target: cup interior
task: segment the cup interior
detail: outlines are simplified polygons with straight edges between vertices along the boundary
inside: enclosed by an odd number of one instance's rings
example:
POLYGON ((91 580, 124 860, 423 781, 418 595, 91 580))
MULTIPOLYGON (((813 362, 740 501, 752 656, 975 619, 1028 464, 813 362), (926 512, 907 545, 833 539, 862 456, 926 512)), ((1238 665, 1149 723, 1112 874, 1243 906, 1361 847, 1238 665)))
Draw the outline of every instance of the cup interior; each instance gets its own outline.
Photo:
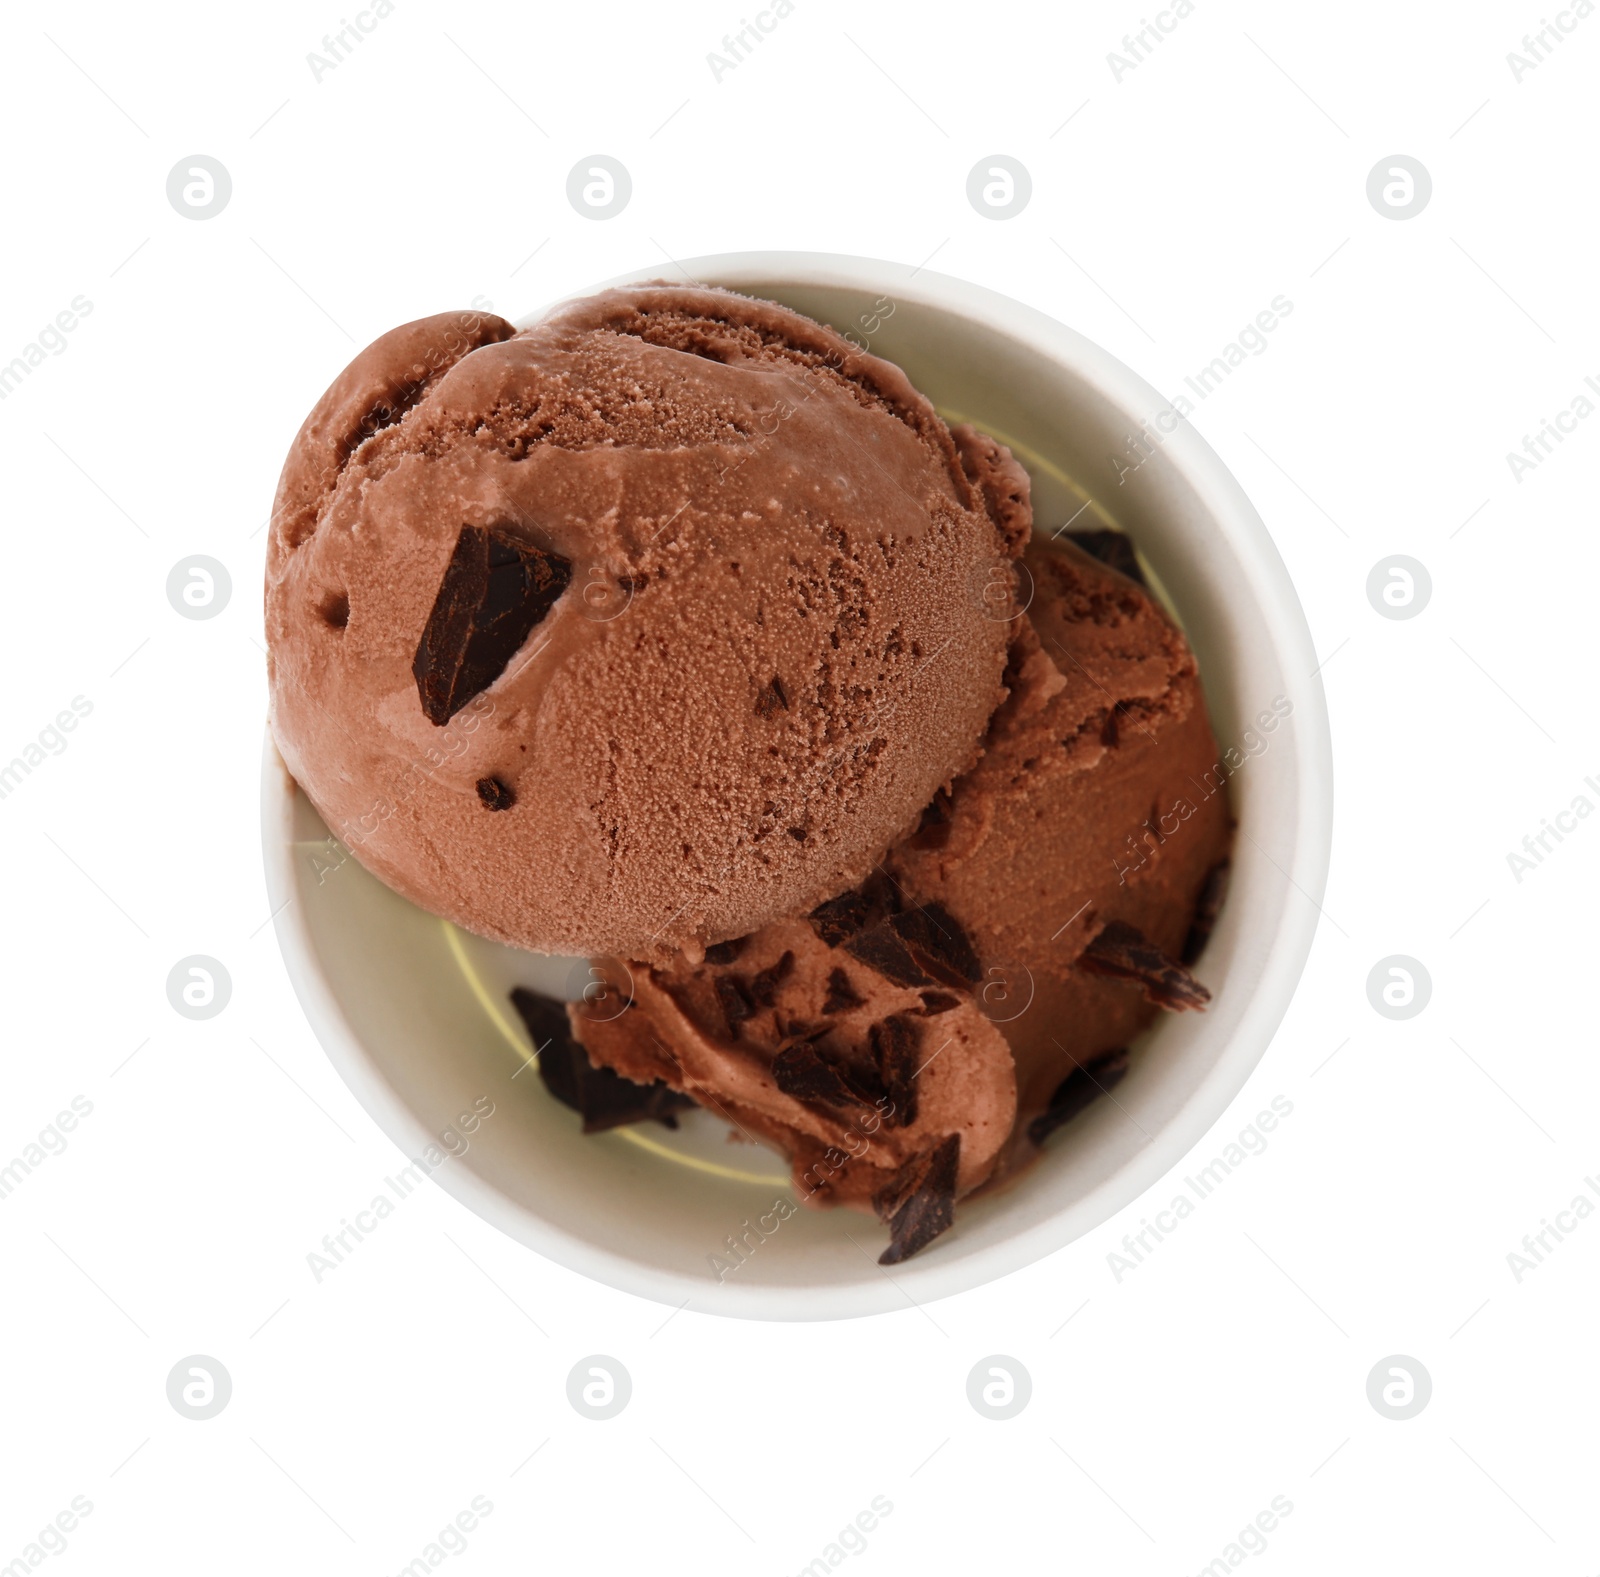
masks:
POLYGON ((875 1220, 846 1211, 798 1209, 776 1222, 775 1202, 792 1198, 781 1157, 730 1137, 725 1123, 697 1111, 674 1133, 654 1124, 585 1138, 573 1113, 550 1098, 530 1064, 531 1045, 507 998, 512 985, 575 998, 587 978, 584 961, 542 958, 477 939, 409 904, 374 879, 331 836, 267 743, 263 782, 263 837, 269 888, 291 980, 329 1057, 384 1130, 443 1187, 517 1240, 602 1282, 670 1304, 738 1316, 793 1319, 857 1316, 954 1294, 1034 1261, 1101 1223, 1179 1161, 1230 1103, 1271 1040, 1308 954, 1326 873, 1331 822, 1330 750, 1325 707, 1303 614, 1280 558, 1249 501, 1185 417, 1127 368, 1073 331, 1016 302, 954 279, 876 261, 811 254, 750 254, 685 261, 687 276, 779 301, 842 330, 900 366, 951 422, 968 420, 1013 446, 1034 480, 1036 532, 1110 524, 1131 536, 1194 646, 1219 745, 1245 758, 1229 783, 1238 830, 1230 895, 1198 971, 1215 995, 1207 1013, 1165 1016, 1141 1041, 1115 1101, 1096 1102, 1008 1187, 963 1203, 952 1231, 892 1273, 875 1264, 887 1234, 875 1220), (1253 721, 1282 696, 1294 709, 1263 747, 1253 721), (744 1259, 730 1272, 727 1240, 743 1240, 744 1259))

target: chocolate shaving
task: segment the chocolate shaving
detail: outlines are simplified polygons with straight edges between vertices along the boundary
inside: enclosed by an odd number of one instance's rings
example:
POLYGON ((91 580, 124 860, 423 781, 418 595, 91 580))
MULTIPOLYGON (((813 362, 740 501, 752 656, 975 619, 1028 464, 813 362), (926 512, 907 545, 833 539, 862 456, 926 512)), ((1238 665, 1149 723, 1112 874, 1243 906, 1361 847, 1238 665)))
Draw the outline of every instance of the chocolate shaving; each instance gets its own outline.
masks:
POLYGON ((1182 963, 1187 966, 1195 963, 1201 955, 1212 933, 1226 897, 1231 869, 1231 860, 1224 858, 1210 869, 1202 886, 1189 932, 1182 953, 1182 963))
POLYGON ((770 720, 780 711, 789 711, 789 702, 780 678, 775 675, 759 693, 756 702, 756 712, 761 718, 770 720))
POLYGON ((863 1005, 864 1000, 856 991, 844 969, 836 967, 831 970, 827 982, 827 993, 821 1009, 824 1014, 835 1014, 863 1005))
POLYGON ((738 1039, 738 1025, 755 1015, 756 1008, 740 981, 731 974, 715 977, 714 989, 727 1021, 731 1037, 738 1039))
POLYGON ((860 892, 848 892, 825 902, 813 910, 808 917, 819 938, 830 948, 834 948, 861 930, 866 925, 869 909, 867 899, 860 892))
POLYGON ((775 1058, 771 1069, 774 1081, 781 1092, 803 1101, 818 1102, 835 1107, 867 1104, 865 1098, 850 1086, 835 1067, 824 1061, 812 1044, 802 1044, 787 1048, 775 1058))
POLYGON ((891 924, 925 970, 946 985, 969 988, 978 983, 982 975, 979 959, 965 931, 944 906, 937 903, 929 903, 895 916, 891 924))
POLYGON ((920 1034, 914 1019, 905 1014, 895 1014, 872 1026, 869 1037, 878 1074, 893 1105, 884 1115, 884 1125, 892 1129, 914 1125, 917 1115, 917 1076, 920 1070, 919 1059, 920 1034))
POLYGON ((318 608, 319 614, 330 627, 342 631, 348 627, 350 616, 350 604, 348 594, 342 591, 335 590, 327 593, 318 608))
POLYGON ((923 1011, 930 1016, 941 1014, 960 1006, 960 998, 950 994, 941 992, 926 991, 921 994, 923 1011))
POLYGON ((952 831, 951 812, 953 801, 948 791, 942 787, 925 808, 918 826, 906 841, 909 847, 924 850, 940 849, 947 845, 952 831))
POLYGON ((912 1159, 874 1200, 880 1214, 887 1217, 892 1240, 877 1261, 881 1265, 898 1264, 922 1249, 952 1226, 960 1155, 960 1133, 952 1133, 930 1151, 912 1159))
POLYGON ((1121 921, 1111 921, 1099 933, 1078 960, 1079 966, 1091 974, 1134 982, 1141 986, 1147 999, 1168 1011, 1201 1010, 1212 995, 1182 964, 1166 956, 1131 925, 1121 921))
POLYGON ((1028 1128, 1028 1137, 1036 1146, 1041 1145, 1056 1131, 1121 1082, 1128 1072, 1128 1053, 1126 1048, 1118 1048, 1105 1053, 1069 1074, 1055 1090, 1045 1111, 1033 1119, 1028 1128))
POLYGON ((774 964, 767 969, 759 972, 749 980, 748 996, 760 1007, 771 1008, 775 1006, 778 985, 793 971, 795 960, 793 952, 786 950, 774 964))
POLYGON ((710 945, 706 948, 704 956, 707 963, 718 966, 734 963, 745 948, 748 938, 737 938, 710 945))
POLYGON ((844 944, 847 952, 894 984, 912 987, 932 985, 934 981, 917 962, 895 925, 895 917, 890 917, 848 939, 844 944))
POLYGON ((1142 586, 1148 586, 1130 538, 1118 531, 1106 529, 1094 530, 1070 531, 1059 533, 1092 557, 1142 586))
POLYGON ((414 656, 413 668, 423 712, 439 727, 502 674, 533 628, 544 619, 571 579, 571 562, 522 540, 501 527, 463 526, 414 656))
POLYGON ((890 916, 845 942, 846 950, 898 986, 917 987, 940 984, 968 990, 981 979, 981 965, 965 931, 943 906, 934 902, 890 916))
POLYGON ((583 1047, 574 1039, 565 1005, 517 986, 510 996, 538 1050, 538 1074, 552 1096, 581 1115, 583 1133, 597 1133, 638 1121, 655 1120, 670 1128, 677 1128, 676 1112, 694 1107, 693 1100, 660 1081, 641 1085, 609 1069, 592 1065, 583 1047))
POLYGON ((478 778, 475 787, 478 795, 485 807, 491 811, 502 811, 510 809, 516 802, 515 795, 511 788, 499 779, 494 777, 478 778))

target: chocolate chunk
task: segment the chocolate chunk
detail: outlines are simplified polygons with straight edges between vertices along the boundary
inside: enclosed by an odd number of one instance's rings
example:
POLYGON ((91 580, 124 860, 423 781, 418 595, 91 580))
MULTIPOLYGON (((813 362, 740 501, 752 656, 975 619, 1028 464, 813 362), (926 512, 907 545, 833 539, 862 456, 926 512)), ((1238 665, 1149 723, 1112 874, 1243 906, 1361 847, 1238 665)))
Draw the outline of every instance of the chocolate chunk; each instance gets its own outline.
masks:
POLYGON ((705 950, 705 961, 711 965, 722 966, 735 962, 745 948, 748 938, 736 938, 709 946, 705 950))
POLYGON ((946 985, 971 989, 981 978, 982 972, 977 954, 964 930, 943 905, 930 903, 894 916, 891 924, 923 969, 946 985))
POLYGON ((932 850, 945 847, 948 843, 952 828, 951 816, 952 798, 946 789, 941 788, 925 808, 918 826, 906 841, 909 847, 924 850, 932 850))
POLYGON ((760 1007, 771 1008, 775 1006, 777 989, 780 983, 793 971, 795 960, 793 952, 786 950, 773 965, 751 977, 748 989, 750 998, 760 1007))
POLYGON ((1114 747, 1119 743, 1120 731, 1120 720, 1133 709, 1131 703, 1124 701, 1118 701, 1108 710, 1101 734, 1102 743, 1109 747, 1114 747))
POLYGON ((1028 1136, 1035 1145, 1041 1145, 1057 1130, 1118 1084, 1128 1073, 1128 1054, 1126 1048, 1118 1048, 1104 1054, 1070 1073, 1055 1090, 1046 1111, 1033 1119, 1028 1128, 1028 1136))
POLYGON ((517 986, 510 995, 535 1044, 540 1078, 554 1098, 581 1114, 583 1133, 592 1134, 642 1120, 656 1120, 673 1129, 677 1126, 676 1112, 694 1107, 694 1101, 661 1081, 640 1085, 607 1068, 595 1067, 573 1035, 565 1005, 517 986))
POLYGON ((1118 531, 1105 529, 1058 533, 1095 559, 1139 584, 1147 587, 1147 583, 1130 538, 1118 531))
POLYGON ((846 941, 846 950, 895 984, 916 987, 939 984, 970 990, 981 978, 981 966, 967 934, 943 906, 935 903, 921 906, 888 917, 846 941))
POLYGON ((864 895, 858 892, 848 892, 825 902, 813 910, 808 917, 819 938, 830 948, 834 948, 865 927, 869 911, 868 903, 864 895))
POLYGON ((935 982, 918 963, 894 924, 895 917, 890 917, 848 939, 844 944, 847 952, 895 984, 914 987, 930 985, 935 982))
POLYGON ((494 776, 477 779, 476 786, 477 793, 484 806, 492 811, 506 811, 515 804, 515 795, 511 788, 494 776))
POLYGON ((756 705, 757 714, 764 719, 770 719, 776 716, 779 711, 789 711, 789 702, 780 678, 775 675, 758 694, 756 705))
POLYGON ((581 1051, 572 1035, 567 1010, 563 1003, 534 993, 524 987, 515 987, 511 994, 511 999, 532 1038, 538 1059, 541 1078, 559 1100, 577 1110, 576 1085, 570 1060, 563 1054, 574 1048, 581 1051))
POLYGON ((857 993, 844 969, 836 967, 831 970, 827 982, 827 994, 822 1005, 822 1011, 826 1014, 835 1014, 863 1005, 864 999, 857 993))
POLYGON ((924 1012, 931 1016, 938 1015, 960 1006, 960 998, 947 993, 928 991, 922 993, 921 998, 924 1012))
POLYGON ((879 1077, 893 1105, 884 1116, 884 1126, 891 1128, 907 1127, 915 1122, 917 1114, 917 1076, 920 1070, 919 1052, 920 1034, 915 1020, 906 1014, 895 1014, 872 1026, 869 1037, 879 1077))
POLYGON ((1089 973, 1139 983, 1147 999, 1168 1011, 1199 1010, 1210 1000, 1211 993, 1183 965, 1171 959, 1147 941, 1141 932, 1123 921, 1108 922, 1078 960, 1079 966, 1089 973))
POLYGON ((731 1038, 737 1039, 739 1034, 738 1026, 753 1016, 756 1008, 739 980, 731 974, 715 977, 714 989, 727 1021, 731 1038))
POLYGON ((1182 953, 1182 963, 1187 966, 1195 963, 1201 955, 1211 935, 1226 896, 1231 869, 1231 861, 1225 858, 1210 869, 1202 886, 1191 925, 1182 953))
POLYGON ((463 526, 414 656, 413 671, 424 713, 439 727, 500 676, 534 627, 544 619, 571 579, 570 561, 525 542, 502 527, 463 526))
POLYGON ((335 590, 327 593, 319 605, 318 611, 321 617, 331 628, 342 631, 348 627, 350 616, 350 602, 346 592, 335 590))
POLYGON ((960 1155, 960 1134, 953 1132, 932 1149, 907 1164, 875 1199, 881 1215, 887 1215, 892 1240, 879 1258, 880 1266, 900 1263, 923 1248, 952 1226, 960 1155))
POLYGON ((791 1046, 778 1054, 772 1065, 773 1078, 780 1091, 802 1101, 818 1102, 835 1107, 867 1104, 865 1099, 846 1082, 837 1069, 823 1059, 811 1044, 791 1046))

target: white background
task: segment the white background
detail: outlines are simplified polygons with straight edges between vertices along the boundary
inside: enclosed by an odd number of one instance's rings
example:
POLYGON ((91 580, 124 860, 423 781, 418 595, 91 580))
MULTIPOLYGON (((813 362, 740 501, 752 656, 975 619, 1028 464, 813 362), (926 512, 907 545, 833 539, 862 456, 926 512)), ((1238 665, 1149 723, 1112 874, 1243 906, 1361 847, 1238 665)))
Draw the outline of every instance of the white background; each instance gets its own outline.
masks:
POLYGON ((1106 60, 1142 14, 1135 5, 878 7, 800 0, 753 57, 717 81, 705 57, 749 11, 706 4, 459 8, 403 0, 351 57, 316 81, 306 58, 349 12, 326 6, 15 9, 5 27, 2 363, 81 293, 94 309, 0 406, 5 509, 0 760, 22 751, 78 695, 93 712, 0 806, 8 924, 0 1163, 81 1095, 94 1112, 0 1204, 0 1567, 78 1494, 94 1505, 49 1571, 397 1573, 477 1494, 494 1507, 448 1570, 797 1573, 878 1495, 894 1505, 849 1569, 1198 1573, 1278 1494, 1293 1504, 1256 1563, 1287 1571, 1592 1572, 1600 1563, 1594 1475, 1596 1218, 1517 1283, 1505 1256, 1600 1171, 1591 989, 1598 824, 1585 822, 1518 884, 1505 856, 1600 775, 1592 687, 1596 419, 1519 483, 1504 456, 1597 378, 1592 125, 1600 18, 1517 82, 1505 58, 1542 14, 1532 5, 1360 3, 1327 9, 1204 0, 1120 82, 1106 60), (1277 1094, 1294 1114, 1147 1262, 1117 1282, 1106 1256, 1180 1185, 1176 1175, 1088 1238, 1002 1283, 921 1310, 841 1325, 756 1326, 666 1309, 595 1286, 514 1246, 430 1186, 318 1286, 305 1258, 401 1159, 332 1073, 296 1007, 267 917, 256 824, 264 681, 258 593, 267 512, 284 452, 307 408, 357 348, 396 323, 484 298, 512 318, 614 273, 696 254, 767 247, 830 250, 929 264, 1036 304, 1108 347, 1170 395, 1280 293, 1294 311, 1193 419, 1260 507, 1304 598, 1333 712, 1339 808, 1326 912, 1299 996, 1251 1083, 1190 1163, 1205 1161, 1277 1094), (634 1400, 609 1423, 579 1418, 564 1396, 572 1363, 599 1351, 628 1366, 634 1400), (193 952, 222 959, 235 989, 221 1016, 195 1024, 168 1007, 167 970, 193 952), (1366 973, 1392 952, 1421 958, 1435 985, 1427 1011, 1397 1024, 1368 1006, 1366 973), (167 572, 193 552, 227 565, 234 595, 221 617, 186 622, 167 604, 167 572), (566 172, 593 152, 620 158, 635 183, 625 212, 594 223, 567 203, 566 172), (1394 552, 1427 565, 1434 596, 1419 618, 1388 622, 1366 600, 1368 570, 1394 552), (1032 1373, 1032 1404, 1007 1423, 979 1417, 964 1394, 973 1363, 998 1352, 1032 1373), (226 1365, 234 1397, 209 1423, 179 1417, 164 1395, 168 1370, 194 1352, 226 1365), (995 152, 1022 160, 1034 184, 1025 212, 995 223, 967 203, 968 170, 995 152), (1368 170, 1395 152, 1422 160, 1435 191, 1419 217, 1395 223, 1367 201, 1368 170), (194 223, 167 202, 168 170, 194 152, 220 159, 234 182, 226 211, 194 223), (1407 1423, 1380 1417, 1365 1396, 1368 1371, 1398 1353, 1432 1373, 1432 1402, 1407 1423))

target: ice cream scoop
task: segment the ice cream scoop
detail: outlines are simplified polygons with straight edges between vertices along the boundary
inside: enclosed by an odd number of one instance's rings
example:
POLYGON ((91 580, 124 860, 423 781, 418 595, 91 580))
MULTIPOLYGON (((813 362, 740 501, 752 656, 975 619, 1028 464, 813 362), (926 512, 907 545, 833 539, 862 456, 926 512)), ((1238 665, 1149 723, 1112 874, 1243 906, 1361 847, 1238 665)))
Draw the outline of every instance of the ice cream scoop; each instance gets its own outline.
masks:
MULTIPOLYGON (((1015 1166, 1127 1071, 1126 1046, 1161 1011, 1203 1009, 1210 993, 1188 969, 1214 913, 1231 834, 1226 792, 1194 659, 1182 634, 1140 583, 1069 542, 1032 544, 1022 558, 1031 604, 1015 621, 1006 690, 976 765, 931 801, 922 820, 860 887, 700 958, 607 967, 616 989, 571 1008, 572 1028, 593 1062, 629 1079, 679 1090, 788 1154, 802 1201, 874 1209, 890 1223, 889 1264, 922 1247, 950 1224, 955 1200, 1015 1166)), ((1004 449, 958 430, 961 454, 995 515, 1027 529, 1027 478, 1004 449)), ((1087 544, 1138 573, 1126 538, 1087 544)))
MULTIPOLYGON (((844 1204, 888 1215, 902 1202, 898 1188, 942 1146, 950 1160, 951 1200, 987 1178, 1016 1121, 1016 1085, 1010 1048, 974 1000, 962 965, 944 959, 935 940, 907 970, 889 970, 840 944, 825 905, 820 915, 773 923, 740 942, 714 946, 701 963, 659 967, 607 959, 597 968, 607 987, 572 1008, 572 1024, 591 1061, 640 1084, 662 1083, 725 1119, 747 1138, 766 1141, 790 1158, 796 1195, 808 1205, 844 1204)), ((882 924, 889 912, 868 902, 860 911, 882 924)), ((936 928, 924 925, 918 938, 936 937, 936 928)))
POLYGON ((1156 956, 1178 967, 1195 960, 1188 941, 1202 903, 1216 902, 1232 837, 1224 766, 1212 731, 1196 664, 1183 634, 1142 586, 1066 540, 1031 544, 1023 559, 1032 600, 1013 645, 1006 700, 996 713, 979 763, 932 803, 920 829, 899 844, 884 864, 913 900, 945 905, 967 931, 985 970, 979 994, 1003 1029, 1016 1057, 1021 1126, 1040 1114, 1072 1070, 1127 1044, 1162 1008, 1179 1011, 1204 1006, 1178 975, 1163 985, 1156 956), (1134 958, 1129 931, 1140 938, 1146 953, 1134 958))
POLYGON ((723 291, 660 285, 617 290, 571 303, 524 332, 487 314, 450 313, 393 330, 355 358, 307 418, 284 467, 269 539, 266 604, 273 733, 288 769, 354 855, 403 896, 482 935, 538 951, 657 958, 686 953, 790 917, 863 880, 940 787, 971 765, 1003 686, 1015 535, 998 526, 942 420, 899 370, 793 311, 723 291))

